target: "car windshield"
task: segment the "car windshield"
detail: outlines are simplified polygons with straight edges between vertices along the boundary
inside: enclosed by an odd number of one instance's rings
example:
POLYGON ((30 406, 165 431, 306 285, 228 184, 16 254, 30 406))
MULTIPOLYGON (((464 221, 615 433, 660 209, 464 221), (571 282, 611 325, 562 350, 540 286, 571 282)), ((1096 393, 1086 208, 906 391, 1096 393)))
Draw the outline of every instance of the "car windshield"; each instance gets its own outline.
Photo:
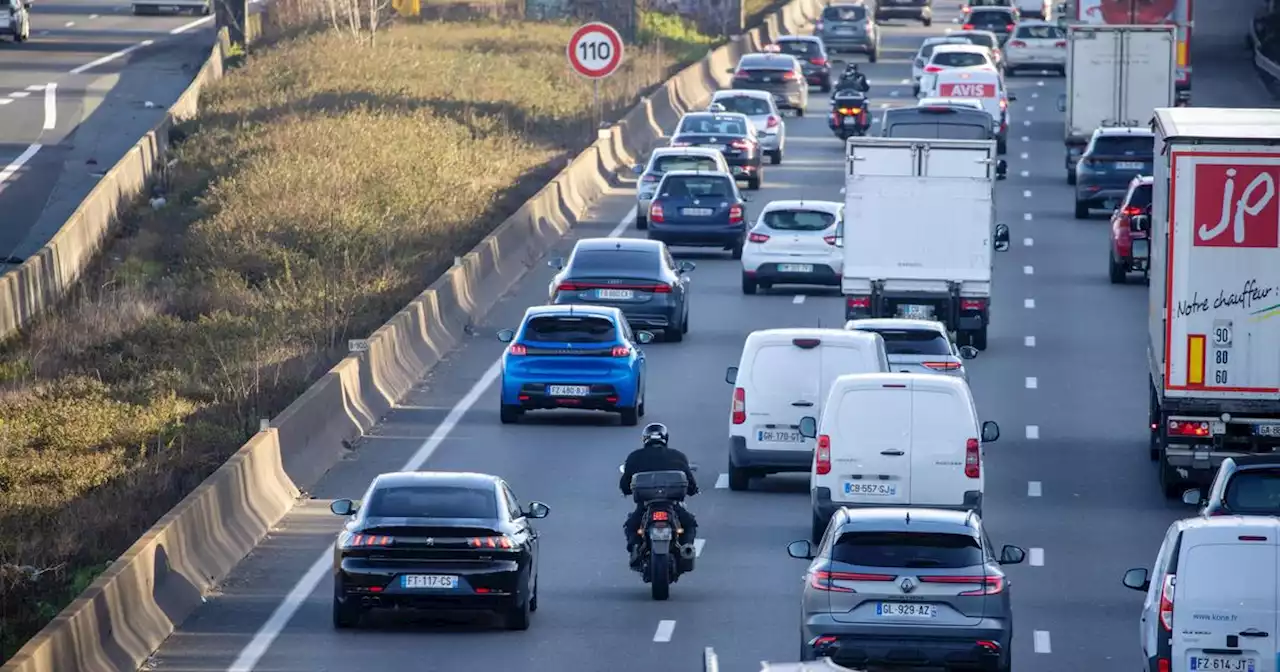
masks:
POLYGON ((994 49, 998 46, 998 42, 994 35, 973 33, 957 36, 971 44, 994 49))
POLYGON ((971 14, 967 22, 974 26, 982 26, 987 29, 1003 31, 1006 27, 1014 22, 1012 14, 1004 11, 976 11, 971 14))
POLYGON ((952 355, 949 341, 944 335, 936 331, 928 329, 906 329, 902 330, 888 329, 859 329, 866 331, 870 331, 880 334, 885 343, 886 353, 890 355, 952 355))
POLYGON ((665 178, 661 188, 662 196, 669 198, 731 198, 733 191, 727 178, 713 176, 678 176, 665 178))
POLYGON ((808 210, 776 210, 765 213, 763 218, 764 224, 771 229, 782 231, 804 231, 813 232, 827 230, 835 221, 835 215, 828 212, 808 210))
POLYGON ((826 21, 862 21, 866 19, 867 13, 865 7, 860 5, 854 6, 829 6, 823 11, 822 18, 826 21))
POLYGON ((809 57, 820 55, 821 51, 819 45, 814 42, 806 40, 786 40, 778 44, 780 52, 794 56, 809 57))
POLYGON ((616 329, 612 321, 599 317, 558 315, 556 316, 541 316, 533 318, 526 324, 522 340, 530 342, 613 343, 617 341, 616 329))
POLYGON ((685 117, 680 126, 678 133, 689 133, 719 135, 746 135, 746 127, 740 119, 727 119, 701 115, 685 117))
POLYGON ((772 110, 769 101, 754 97, 753 96, 723 96, 714 101, 723 106, 727 112, 739 113, 750 116, 754 116, 770 114, 772 110))
POLYGON ((497 506, 493 490, 441 485, 416 485, 411 486, 395 486, 376 489, 365 508, 368 516, 399 518, 470 518, 497 519, 497 506))
POLYGON ((899 123, 891 125, 887 137, 933 139, 985 140, 989 138, 989 133, 985 127, 975 125, 932 123, 899 123))
POLYGON ((700 170, 715 171, 719 170, 719 165, 715 159, 708 157, 673 155, 656 157, 650 171, 660 174, 673 171, 684 170, 700 170))
POLYGON ((980 53, 968 52, 941 52, 933 54, 931 64, 946 67, 969 67, 986 65, 987 61, 986 56, 980 53))
POLYGON ((1146 208, 1152 204, 1152 184, 1140 184, 1134 188, 1127 204, 1130 207, 1146 208))
POLYGON ((1118 136, 1100 136, 1095 139, 1090 155, 1107 156, 1130 156, 1148 158, 1153 158, 1154 146, 1153 136, 1143 135, 1120 135, 1118 136))
POLYGON ((907 568, 956 569, 984 564, 983 553, 977 539, 972 536, 959 534, 912 532, 847 532, 842 534, 831 549, 831 561, 867 567, 907 568))
POLYGON ((1224 503, 1234 513, 1257 513, 1269 515, 1280 513, 1280 469, 1254 469, 1237 472, 1229 481, 1224 496, 1224 503))
POLYGON ((658 273, 659 263, 659 253, 657 249, 647 250, 606 249, 578 251, 570 260, 569 278, 594 277, 652 278, 658 273))
POLYGON ((1015 38, 1032 39, 1052 39, 1061 40, 1066 38, 1065 32, 1061 27, 1050 25, 1029 25, 1027 26, 1019 26, 1016 31, 1015 38))

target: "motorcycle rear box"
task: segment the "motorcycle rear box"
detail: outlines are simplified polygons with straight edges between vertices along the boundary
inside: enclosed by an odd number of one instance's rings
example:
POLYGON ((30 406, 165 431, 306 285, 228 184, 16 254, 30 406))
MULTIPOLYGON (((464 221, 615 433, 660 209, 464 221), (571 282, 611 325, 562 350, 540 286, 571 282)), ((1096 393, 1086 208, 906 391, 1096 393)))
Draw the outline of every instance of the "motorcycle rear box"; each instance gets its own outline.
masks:
POLYGON ((656 500, 677 501, 683 501, 687 495, 688 481, 683 471, 655 471, 634 474, 631 481, 631 486, 634 501, 641 504, 656 500))

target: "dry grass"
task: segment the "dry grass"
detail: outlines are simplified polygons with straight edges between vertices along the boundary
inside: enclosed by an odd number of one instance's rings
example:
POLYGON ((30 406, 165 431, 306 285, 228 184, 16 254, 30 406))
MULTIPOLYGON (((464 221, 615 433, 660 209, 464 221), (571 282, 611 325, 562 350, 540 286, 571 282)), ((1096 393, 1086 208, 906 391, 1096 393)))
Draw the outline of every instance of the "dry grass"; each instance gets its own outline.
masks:
MULTIPOLYGON (((397 26, 369 47, 328 32, 301 36, 261 51, 214 88, 175 154, 167 205, 157 210, 142 203, 67 307, 0 351, 0 488, 7 495, 0 511, 0 632, 6 657, 91 581, 92 577, 256 431, 258 419, 273 416, 340 357, 347 337, 367 335, 421 290, 563 166, 566 159, 594 139, 590 85, 567 71, 563 49, 572 27, 541 24, 436 24, 397 26)), ((664 58, 637 48, 622 71, 601 87, 610 110, 626 108, 644 88, 666 77, 677 49, 664 58)))

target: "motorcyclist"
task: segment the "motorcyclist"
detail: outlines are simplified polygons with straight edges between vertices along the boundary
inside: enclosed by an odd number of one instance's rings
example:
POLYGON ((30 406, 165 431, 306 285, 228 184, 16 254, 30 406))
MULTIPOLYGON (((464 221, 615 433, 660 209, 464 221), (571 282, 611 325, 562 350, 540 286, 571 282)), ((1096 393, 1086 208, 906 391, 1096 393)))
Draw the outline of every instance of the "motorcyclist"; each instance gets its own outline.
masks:
POLYGON ((840 78, 833 89, 833 99, 837 94, 850 92, 865 93, 869 91, 869 84, 865 75, 859 71, 858 65, 850 62, 840 76, 840 78))
MULTIPOLYGON (((636 473, 656 471, 683 471, 688 482, 688 496, 699 494, 698 486, 686 455, 668 445, 669 434, 667 428, 662 423, 651 423, 645 427, 642 433, 643 446, 628 455, 619 483, 620 489, 624 495, 632 495, 631 480, 636 473)), ((638 504, 628 517, 624 525, 628 551, 634 552, 639 542, 638 530, 645 506, 638 504)), ((686 509, 678 504, 674 507, 683 532, 678 541, 683 545, 691 544, 696 537, 696 518, 686 509)))

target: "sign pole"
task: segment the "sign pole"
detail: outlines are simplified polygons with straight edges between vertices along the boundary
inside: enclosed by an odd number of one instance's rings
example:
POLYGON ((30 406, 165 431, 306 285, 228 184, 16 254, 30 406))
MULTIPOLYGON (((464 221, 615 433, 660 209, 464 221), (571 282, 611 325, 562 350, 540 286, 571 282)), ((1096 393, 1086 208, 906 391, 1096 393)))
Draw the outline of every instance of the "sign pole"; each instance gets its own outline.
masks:
POLYGON ((600 80, 612 75, 620 66, 623 59, 624 43, 618 31, 608 24, 595 22, 586 24, 577 29, 570 39, 566 50, 570 67, 579 75, 592 80, 593 103, 592 114, 597 133, 603 122, 603 107, 600 91, 600 80))
POLYGON ((600 128, 602 124, 602 113, 600 95, 600 79, 593 79, 593 105, 595 120, 595 125, 596 129, 600 128))

